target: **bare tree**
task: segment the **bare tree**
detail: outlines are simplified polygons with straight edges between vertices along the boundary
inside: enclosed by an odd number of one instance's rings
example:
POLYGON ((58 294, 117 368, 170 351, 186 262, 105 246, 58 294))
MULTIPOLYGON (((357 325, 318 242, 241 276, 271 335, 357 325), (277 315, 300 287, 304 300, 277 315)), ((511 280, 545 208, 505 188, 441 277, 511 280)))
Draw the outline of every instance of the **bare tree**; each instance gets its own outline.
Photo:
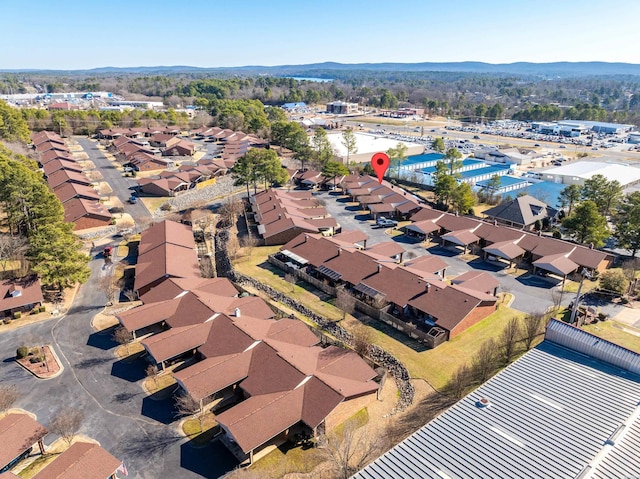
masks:
POLYGON ((355 310, 355 305, 356 299, 343 287, 337 288, 335 304, 341 310, 343 314, 342 319, 344 320, 347 314, 352 314, 355 310))
POLYGON ((352 335, 352 346, 356 353, 362 357, 366 356, 368 353, 371 345, 373 341, 373 334, 371 330, 362 324, 359 324, 351 331, 352 335))
POLYGON ((77 434, 84 420, 84 413, 82 410, 74 408, 63 408, 52 419, 48 427, 49 431, 60 436, 69 446, 73 439, 77 434))
POLYGON ((158 369, 157 365, 153 364, 149 364, 145 369, 145 373, 148 378, 151 378, 156 388, 158 387, 157 379, 158 369))
POLYGON ((6 412, 15 402, 19 397, 18 388, 14 385, 0 385, 0 413, 6 412))
POLYGON ((496 345, 494 339, 489 339, 481 345, 472 362, 472 370, 474 378, 481 383, 484 383, 491 375, 494 369, 496 345))
POLYGON ((210 257, 206 256, 200 259, 199 265, 200 273, 203 278, 215 278, 215 270, 213 264, 210 257))
POLYGON ((9 261, 16 259, 23 254, 26 250, 27 245, 26 238, 19 236, 15 236, 2 234, 0 237, 0 267, 2 272, 6 272, 9 261))
POLYGON ((640 258, 633 258, 624 262, 622 266, 622 270, 625 277, 629 283, 629 290, 630 292, 635 285, 637 272, 640 270, 640 258))
POLYGON ((371 430, 369 426, 358 428, 356 423, 351 420, 344 423, 344 427, 319 437, 317 447, 323 457, 327 462, 334 478, 347 479, 365 466, 383 451, 383 435, 371 430))
POLYGON ((99 290, 103 292, 106 296, 107 300, 107 306, 117 302, 117 294, 119 290, 118 286, 115 284, 111 275, 106 275, 108 276, 103 276, 98 279, 97 284, 99 290))
POLYGON ((295 293, 295 286, 297 282, 297 277, 292 273, 287 273, 284 275, 284 279, 287 283, 291 284, 292 290, 291 289, 292 294, 295 293))
POLYGON ((252 253, 254 248, 258 246, 259 246, 259 239, 251 236, 250 236, 243 238, 242 244, 245 249, 245 252, 249 257, 252 253))
POLYGON ((563 295, 563 290, 559 288, 552 288, 550 293, 552 302, 555 310, 556 310, 561 306, 563 295))
POLYGON ((463 365, 456 370, 446 387, 446 393, 455 399, 459 399, 463 397, 466 391, 470 386, 473 380, 472 370, 467 365, 463 365))
POLYGON ((113 336, 114 341, 121 345, 125 345, 126 354, 129 355, 129 345, 132 339, 132 335, 125 327, 121 326, 114 331, 113 336))
POLYGON ((234 260, 238 259, 237 258, 240 246, 236 235, 230 235, 229 239, 227 243, 226 248, 228 256, 234 260))
POLYGON ((233 197, 228 197, 221 207, 219 208, 218 212, 220 216, 220 220, 223 227, 233 225, 240 214, 241 215, 244 211, 244 205, 241 199, 236 196, 231 196, 233 197))
POLYGON ((505 366, 510 363, 515 355, 517 343, 519 339, 520 329, 518 317, 512 317, 507 323, 500 336, 502 358, 505 366))
POLYGON ((177 416, 181 417, 186 416, 195 416, 198 421, 201 431, 203 427, 203 422, 204 416, 200 414, 201 410, 200 404, 191 397, 188 393, 184 393, 175 397, 175 407, 177 416))
POLYGON ((538 335, 542 332, 545 322, 546 317, 544 313, 536 312, 526 316, 523 323, 524 325, 524 338, 523 338, 526 350, 530 349, 533 342, 538 335))
POLYGON ((136 300, 137 298, 136 292, 130 289, 127 289, 122 292, 126 299, 132 302, 136 300))

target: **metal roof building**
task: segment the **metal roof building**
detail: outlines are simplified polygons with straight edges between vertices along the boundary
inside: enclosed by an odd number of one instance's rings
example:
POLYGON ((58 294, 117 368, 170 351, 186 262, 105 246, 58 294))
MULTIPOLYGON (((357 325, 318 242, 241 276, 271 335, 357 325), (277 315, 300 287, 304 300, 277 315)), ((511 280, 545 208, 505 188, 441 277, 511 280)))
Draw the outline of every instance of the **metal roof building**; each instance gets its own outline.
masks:
POLYGON ((640 355, 632 352, 561 322, 552 319, 543 342, 465 398, 354 476, 358 479, 406 478, 461 479, 619 479, 637 476, 640 470, 640 355))

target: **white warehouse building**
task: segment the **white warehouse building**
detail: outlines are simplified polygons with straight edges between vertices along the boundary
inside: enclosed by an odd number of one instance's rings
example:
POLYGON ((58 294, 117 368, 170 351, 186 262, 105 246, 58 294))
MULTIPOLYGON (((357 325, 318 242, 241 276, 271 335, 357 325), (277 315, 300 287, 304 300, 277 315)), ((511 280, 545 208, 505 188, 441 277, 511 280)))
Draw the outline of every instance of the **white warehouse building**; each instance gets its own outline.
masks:
POLYGON ((570 185, 572 184, 583 185, 586 180, 598 174, 603 176, 610 181, 617 180, 624 187, 626 187, 640 182, 640 168, 633 167, 623 164, 600 162, 581 161, 550 169, 540 173, 542 180, 557 183, 570 185))

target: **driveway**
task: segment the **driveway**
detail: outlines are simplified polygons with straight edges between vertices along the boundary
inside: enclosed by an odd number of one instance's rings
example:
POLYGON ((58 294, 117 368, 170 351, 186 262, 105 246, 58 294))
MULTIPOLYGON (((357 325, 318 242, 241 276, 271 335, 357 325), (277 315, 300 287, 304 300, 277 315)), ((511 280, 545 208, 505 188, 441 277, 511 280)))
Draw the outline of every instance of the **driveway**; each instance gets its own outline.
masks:
MULTIPOLYGON (((64 406, 82 409, 86 416, 80 432, 99 441, 112 454, 125 462, 131 478, 150 479, 165 477, 190 479, 219 477, 236 466, 237 462, 218 440, 203 448, 195 448, 178 433, 171 400, 155 401, 144 395, 139 381, 144 377, 144 360, 128 363, 116 360, 113 353, 116 345, 108 334, 96 334, 90 326, 91 319, 104 305, 105 297, 95 286, 96 279, 110 272, 99 258, 90 262, 92 276, 88 283, 82 286, 72 308, 66 316, 0 333, 0 384, 16 384, 20 392, 20 398, 14 406, 36 413, 39 421, 46 426, 58 410, 64 406), (22 344, 35 344, 52 343, 65 369, 61 376, 48 380, 37 380, 13 361, 16 348, 22 344)), ((56 438, 49 434, 44 441, 49 444, 56 438)))
MULTIPOLYGON (((387 234, 384 228, 379 229, 374 227, 374 222, 368 215, 362 214, 347 206, 340 196, 327 192, 316 192, 313 197, 324 200, 325 206, 329 213, 335 218, 344 230, 360 230, 369 235, 368 246, 385 241, 394 241, 402 245, 407 252, 412 252, 417 256, 428 254, 435 254, 445 261, 449 266, 446 272, 447 276, 457 276, 465 272, 482 270, 491 274, 499 281, 502 291, 509 292, 514 295, 513 308, 529 313, 541 312, 553 305, 551 291, 558 282, 552 279, 526 274, 519 277, 515 277, 504 272, 506 265, 502 266, 498 263, 486 262, 480 259, 469 261, 453 250, 435 245, 429 245, 426 249, 422 244, 414 242, 404 235, 392 237, 387 234)), ((576 293, 565 293, 562 298, 562 304, 567 305, 575 298, 576 293)))
POLYGON ((124 206, 125 212, 130 214, 137 225, 142 220, 146 218, 152 218, 150 214, 141 200, 134 204, 130 204, 126 201, 130 198, 132 192, 131 188, 137 185, 136 179, 132 178, 124 177, 123 172, 116 168, 115 164, 105 156, 103 150, 98 148, 98 143, 95 141, 83 136, 75 136, 74 138, 83 149, 95 166, 101 173, 106 181, 111 187, 114 195, 120 199, 124 206))

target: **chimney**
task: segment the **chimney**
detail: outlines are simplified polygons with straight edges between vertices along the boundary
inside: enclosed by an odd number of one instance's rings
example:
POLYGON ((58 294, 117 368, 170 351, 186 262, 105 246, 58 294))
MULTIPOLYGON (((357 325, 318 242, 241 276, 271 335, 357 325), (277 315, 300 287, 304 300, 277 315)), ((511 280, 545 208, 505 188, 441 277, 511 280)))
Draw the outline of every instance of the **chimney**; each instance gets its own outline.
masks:
POLYGON ((278 217, 278 219, 281 219, 282 216, 279 212, 278 217))
POLYGON ((377 268, 377 272, 380 273, 382 268, 382 265, 379 263, 378 262, 377 268))
POLYGON ((274 202, 273 207, 274 211, 276 209, 276 205, 274 202))
POLYGON ((342 251, 342 249, 340 246, 338 249, 338 256, 340 256, 342 251))
POLYGON ((304 241, 306 244, 308 237, 308 236, 306 233, 304 236, 304 241))
POLYGON ((428 293, 430 289, 430 285, 431 286, 429 282, 426 282, 426 289, 427 293, 428 293))
POLYGON ((234 312, 234 316, 237 317, 241 317, 241 312, 240 308, 235 308, 234 312))

